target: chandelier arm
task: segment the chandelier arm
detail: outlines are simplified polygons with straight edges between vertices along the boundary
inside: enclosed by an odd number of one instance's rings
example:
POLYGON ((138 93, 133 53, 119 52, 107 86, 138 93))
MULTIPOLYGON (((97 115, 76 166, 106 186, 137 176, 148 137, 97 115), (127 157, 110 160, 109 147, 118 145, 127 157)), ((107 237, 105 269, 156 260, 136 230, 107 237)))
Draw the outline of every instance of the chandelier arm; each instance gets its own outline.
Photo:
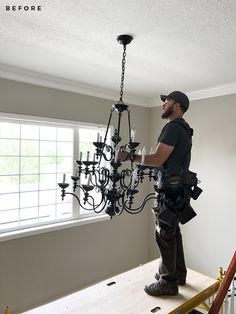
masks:
MULTIPOLYGON (((92 208, 93 209, 88 209, 81 204, 80 200, 77 195, 72 194, 76 197, 76 198, 78 201, 80 206, 85 210, 95 210, 92 208)), ((84 194, 86 194, 86 190, 80 185, 76 186, 78 187, 82 190, 84 194)), ((88 193, 87 198, 90 197, 91 199, 91 197, 88 193)), ((92 206, 92 204, 91 204, 86 200, 87 203, 92 206)), ((97 207, 101 205, 100 204, 103 202, 101 201, 99 205, 97 207)))
MULTIPOLYGON (((94 205, 95 204, 94 199, 91 195, 86 196, 89 198, 92 198, 93 202, 93 205, 91 204, 88 200, 86 201, 91 207, 92 205, 93 207, 92 211, 93 209, 96 213, 95 209, 96 209, 101 205, 105 198, 103 192, 102 195, 100 203, 96 205, 94 205)), ((91 210, 86 208, 80 203, 80 202, 79 198, 75 195, 75 196, 77 199, 81 207, 86 210, 91 210)), ((84 188, 80 185, 76 186, 78 187, 82 190, 85 195, 86 193, 86 192, 84 188)), ((101 190, 101 189, 98 185, 97 188, 101 190)), ((94 186, 93 183, 92 185, 94 186)))
POLYGON ((91 207, 92 205, 92 211, 93 209, 96 214, 96 209, 100 206, 102 206, 100 205, 104 202, 104 198, 103 194, 101 200, 99 204, 95 204, 94 198, 90 195, 88 195, 87 198, 86 204, 87 202, 91 207), (91 198, 92 200, 92 202, 93 203, 89 202, 88 198, 91 198))
POLYGON ((116 216, 120 216, 122 214, 123 210, 123 205, 119 211, 116 211, 116 207, 114 203, 114 212, 116 216))
POLYGON ((96 188, 101 189, 101 188, 105 188, 109 181, 109 177, 110 173, 109 170, 103 167, 98 170, 98 169, 95 170, 93 174, 94 174, 95 181, 95 185, 92 181, 92 178, 91 180, 91 181, 90 181, 92 185, 96 188), (105 180, 99 178, 104 175, 100 173, 100 171, 104 172, 105 180), (101 181, 104 181, 102 184, 101 181))
POLYGON ((104 181, 103 187, 106 187, 109 182, 110 173, 109 169, 108 169, 104 167, 101 168, 102 172, 104 171, 105 180, 104 181))
MULTIPOLYGON (((93 204, 91 204, 88 200, 86 201, 90 206, 94 206, 90 209, 89 209, 85 207, 81 204, 80 200, 77 195, 68 192, 67 194, 71 194, 76 197, 77 201, 78 201, 80 206, 85 210, 94 210, 95 214, 96 213, 96 209, 101 205, 105 198, 103 194, 102 193, 102 197, 100 203, 96 205, 95 204, 94 198, 90 195, 87 196, 87 198, 91 198, 93 202, 93 204)), ((82 186, 78 185, 78 187, 83 191, 84 195, 86 192, 82 186)), ((100 212, 99 210, 98 212, 100 212)), ((104 209, 104 206, 103 207, 104 209)))
MULTIPOLYGON (((92 210, 97 214, 102 212, 104 209, 107 203, 107 199, 105 202, 103 206, 100 210, 97 211, 96 209, 101 205, 104 200, 104 196, 102 196, 101 202, 97 205, 95 205, 95 203, 94 198, 90 195, 88 195, 88 198, 92 199, 92 205, 91 203, 87 201, 87 203, 91 206, 93 207, 91 208, 87 208, 82 205, 79 198, 76 194, 69 192, 65 192, 64 195, 66 195, 66 194, 74 196, 77 200, 79 204, 79 206, 83 208, 85 210, 91 211, 92 210)), ((84 193, 84 191, 83 187, 78 185, 78 187, 82 189, 83 191, 84 193)))
POLYGON ((97 179, 97 174, 98 170, 95 170, 90 177, 90 181, 91 185, 95 187, 95 188, 99 186, 98 185, 97 182, 98 184, 97 179), (92 179, 94 178, 95 183, 92 182, 92 179))
MULTIPOLYGON (((127 191, 123 190, 121 194, 121 196, 118 200, 118 205, 122 208, 125 201, 124 202, 125 192, 127 191), (120 199, 122 199, 122 202, 120 202, 120 199)), ((122 210, 123 212, 123 209, 122 210)))
POLYGON ((91 184, 95 187, 98 187, 99 186, 98 182, 98 178, 96 177, 100 176, 98 169, 97 168, 94 172, 94 177, 95 181, 94 179, 95 183, 95 185, 92 181, 92 178, 91 181, 90 180, 91 184))
MULTIPOLYGON (((103 198, 99 204, 98 205, 94 205, 95 203, 93 197, 89 195, 89 196, 87 197, 92 198, 93 202, 93 205, 91 203, 87 202, 89 205, 94 206, 91 208, 90 209, 83 206, 80 201, 79 197, 75 194, 71 192, 65 192, 64 195, 70 195, 74 196, 77 200, 79 204, 79 206, 83 208, 85 210, 91 211, 92 210, 96 213, 97 213, 101 212, 104 208, 107 202, 107 200, 105 203, 101 211, 96 211, 96 210, 102 203, 104 199, 104 196, 103 198)), ((80 186, 77 187, 82 188, 80 189, 85 190, 80 186)))
POLYGON ((105 144, 104 143, 104 147, 108 148, 110 149, 106 151, 109 152, 110 150, 110 158, 107 157, 106 154, 102 152, 102 154, 103 158, 107 161, 111 161, 114 154, 114 152, 112 146, 105 144))
MULTIPOLYGON (((81 207, 85 210, 89 210, 89 209, 85 208, 81 203, 79 198, 76 194, 69 192, 65 192, 64 195, 70 195, 74 196, 77 200, 80 206, 81 207)), ((90 209, 90 211, 91 210, 93 209, 90 209)))
POLYGON ((92 210, 96 213, 101 213, 104 209, 107 203, 107 199, 105 202, 103 206, 100 210, 97 211, 96 209, 102 204, 103 200, 101 201, 99 205, 95 205, 95 201, 93 197, 89 195, 88 198, 91 198, 93 203, 94 204, 92 204, 88 202, 88 204, 92 206, 92 210))
POLYGON ((103 143, 101 152, 99 161, 98 166, 100 166, 101 160, 103 153, 103 152, 107 138, 107 136, 109 129, 112 116, 113 112, 114 112, 115 108, 112 107, 108 121, 105 135, 103 143))
POLYGON ((152 199, 156 199, 156 195, 155 193, 151 193, 147 195, 140 206, 136 208, 132 208, 125 206, 127 205, 125 204, 129 202, 128 198, 125 202, 123 206, 125 210, 126 211, 131 214, 136 214, 142 211, 142 210, 145 206, 148 201, 152 199))
POLYGON ((123 169, 121 172, 120 182, 121 186, 127 189, 131 186, 132 178, 132 177, 130 174, 130 181, 128 185, 125 184, 125 177, 127 177, 126 174, 128 172, 131 174, 132 172, 131 170, 127 169, 123 169))

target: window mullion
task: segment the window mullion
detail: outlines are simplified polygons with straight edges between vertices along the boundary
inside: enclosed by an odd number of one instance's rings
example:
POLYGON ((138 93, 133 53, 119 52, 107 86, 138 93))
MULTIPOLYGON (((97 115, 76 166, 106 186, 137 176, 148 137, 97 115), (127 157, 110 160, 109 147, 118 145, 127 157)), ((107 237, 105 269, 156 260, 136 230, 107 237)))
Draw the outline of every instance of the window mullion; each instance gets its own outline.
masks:
MULTIPOLYGON (((73 155, 74 161, 73 165, 77 170, 77 164, 75 161, 79 159, 80 143, 79 131, 79 127, 75 127, 74 130, 74 140, 73 151, 73 155)), ((74 219, 79 218, 80 214, 80 207, 76 199, 76 198, 73 197, 73 217, 74 219)), ((77 194, 78 198, 80 197, 80 189, 78 189, 74 192, 77 194)))
POLYGON ((18 169, 19 173, 19 194, 18 198, 19 202, 18 209, 18 229, 20 226, 20 222, 21 212, 20 214, 21 208, 21 183, 22 179, 21 172, 21 143, 22 145, 21 136, 21 125, 20 123, 19 132, 20 132, 19 135, 19 156, 18 154, 19 162, 19 171, 18 169))

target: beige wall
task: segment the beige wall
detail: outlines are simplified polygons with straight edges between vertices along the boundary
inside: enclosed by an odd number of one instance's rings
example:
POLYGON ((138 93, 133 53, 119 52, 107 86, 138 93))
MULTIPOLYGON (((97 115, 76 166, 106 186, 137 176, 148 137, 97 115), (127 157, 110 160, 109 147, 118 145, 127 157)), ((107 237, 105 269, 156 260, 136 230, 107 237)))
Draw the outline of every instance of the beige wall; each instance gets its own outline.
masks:
MULTIPOLYGON (((203 182, 199 185, 204 191, 197 201, 192 200, 192 205, 198 214, 197 217, 182 227, 184 238, 186 259, 189 266, 216 278, 219 266, 227 267, 236 248, 236 181, 235 177, 236 171, 236 94, 226 96, 193 101, 192 100, 190 110, 186 113, 185 118, 195 130, 193 140, 192 160, 191 169, 198 173, 199 179, 203 182)), ((162 123, 156 124, 159 119, 160 107, 151 109, 151 139, 156 138, 159 133, 162 123)))
MULTIPOLYGON (((0 242, 0 312, 3 312, 3 304, 11 304, 15 314, 27 308, 47 301, 83 287, 134 267, 149 260, 149 251, 150 247, 149 232, 150 212, 146 210, 138 215, 122 215, 111 220, 37 235, 4 242, 0 242)), ((0 112, 4 112, 63 119, 74 120, 106 124, 111 106, 113 102, 68 92, 62 91, 5 80, 0 80, 0 112)), ((132 120, 137 126, 137 138, 143 143, 148 143, 149 109, 140 107, 131 106, 132 120)), ((137 197, 140 201, 149 188, 145 184, 137 197)), ((123 134, 127 130, 123 128, 123 134)))

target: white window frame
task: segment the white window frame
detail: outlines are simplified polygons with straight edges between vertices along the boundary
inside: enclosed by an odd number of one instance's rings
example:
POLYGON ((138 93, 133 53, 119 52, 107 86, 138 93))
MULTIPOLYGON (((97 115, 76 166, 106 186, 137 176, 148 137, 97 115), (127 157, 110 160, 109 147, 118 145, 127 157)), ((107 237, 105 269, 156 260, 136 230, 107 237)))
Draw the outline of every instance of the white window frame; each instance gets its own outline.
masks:
MULTIPOLYGON (((19 238, 52 231, 67 228, 93 223, 111 219, 108 215, 104 213, 100 214, 96 214, 93 212, 86 214, 79 214, 79 205, 75 197, 73 197, 73 203, 72 218, 68 218, 64 220, 48 222, 43 224, 32 226, 27 226, 21 229, 14 230, 10 231, 4 231, 0 232, 0 242, 3 241, 19 238)), ((79 127, 83 127, 92 128, 98 129, 98 125, 93 123, 88 123, 75 121, 41 117, 21 115, 16 114, 4 113, 0 113, 0 119, 10 123, 14 121, 15 122, 32 124, 59 127, 72 127, 77 132, 79 127)), ((76 142, 76 138, 74 138, 74 154, 73 158, 76 160, 80 156, 77 156, 79 151, 78 143, 76 142)), ((99 127, 105 128, 107 126, 99 124, 99 127)), ((72 182, 67 182, 71 184, 72 186, 72 182)))

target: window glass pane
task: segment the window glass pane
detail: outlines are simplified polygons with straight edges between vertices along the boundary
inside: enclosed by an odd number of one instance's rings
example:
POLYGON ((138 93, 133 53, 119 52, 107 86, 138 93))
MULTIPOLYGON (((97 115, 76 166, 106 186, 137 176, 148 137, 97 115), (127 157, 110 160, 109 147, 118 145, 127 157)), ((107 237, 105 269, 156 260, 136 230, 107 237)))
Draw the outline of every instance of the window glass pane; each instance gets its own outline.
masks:
POLYGON ((90 142, 90 134, 89 130, 84 128, 80 128, 79 130, 80 142, 86 142, 86 143, 90 142))
POLYGON ((0 210, 0 223, 1 225, 6 223, 17 222, 19 217, 19 213, 18 209, 13 209, 11 210, 0 210))
POLYGON ((19 140, 9 139, 0 139, 0 155, 14 155, 18 156, 19 154, 19 140))
POLYGON ((20 188, 21 192, 26 191, 33 191, 38 190, 38 176, 37 174, 35 175, 21 175, 20 178, 20 188))
POLYGON ((1 194, 5 193, 18 192, 19 190, 19 176, 0 176, 0 192, 1 194))
POLYGON ((0 123, 0 137, 3 138, 19 138, 20 136, 20 126, 19 124, 11 123, 7 123, 4 122, 0 123))
POLYGON ((60 218, 65 218, 72 217, 72 204, 70 203, 61 203, 63 204, 58 204, 57 207, 57 217, 60 218))
POLYGON ((39 141, 31 140, 22 140, 21 143, 21 155, 26 156, 38 156, 39 152, 39 141))
POLYGON ((24 139, 39 139, 39 126, 35 125, 26 125, 22 124, 21 127, 21 138, 24 139))
POLYGON ((55 157, 40 157, 40 173, 55 173, 56 171, 56 166, 57 158, 55 157))
POLYGON ((69 142, 58 142, 57 145, 57 152, 58 156, 72 156, 73 154, 73 143, 69 142))
POLYGON ((17 157, 0 157, 0 175, 8 175, 17 174, 19 171, 19 158, 17 157))
POLYGON ((20 206, 21 208, 26 207, 33 207, 38 205, 38 192, 22 192, 20 196, 20 206))
POLYGON ((39 217, 38 216, 38 207, 31 207, 29 208, 22 208, 20 211, 20 219, 23 220, 35 218, 39 217))
POLYGON ((57 162, 57 171, 63 173, 69 173, 70 175, 72 174, 73 164, 73 159, 70 157, 58 157, 57 162))
POLYGON ((0 194, 0 199, 1 209, 17 209, 19 206, 19 193, 10 193, 8 194, 0 194))
POLYGON ((8 223, 2 223, 1 221, 1 217, 0 220, 0 231, 8 231, 9 229, 13 229, 13 230, 18 228, 19 224, 19 220, 17 219, 18 220, 14 220, 14 222, 8 223))
POLYGON ((43 156, 56 156, 56 142, 44 141, 40 141, 40 155, 43 156))
POLYGON ((39 188, 40 190, 51 189, 56 189, 57 187, 57 178, 56 174, 41 174, 40 177, 40 183, 39 188))
POLYGON ((90 132, 90 142, 93 143, 91 142, 96 142, 97 140, 98 134, 98 132, 101 138, 99 140, 102 138, 102 142, 104 140, 104 136, 105 132, 104 134, 103 129, 98 129, 100 130, 96 129, 91 129, 90 132))
POLYGON ((53 203, 55 203, 56 199, 56 190, 50 190, 48 191, 40 191, 39 194, 39 203, 40 207, 42 205, 49 205, 53 203))
POLYGON ((56 140, 56 129, 55 127, 41 126, 40 129, 40 140, 56 140))
POLYGON ((55 205, 40 206, 39 211, 39 221, 42 222, 50 221, 56 218, 55 215, 56 209, 56 205, 54 204, 55 205))
POLYGON ((71 127, 70 129, 66 128, 58 128, 57 131, 57 140, 60 141, 73 141, 73 130, 71 127))
POLYGON ((21 174, 33 174, 38 173, 39 169, 39 158, 37 157, 21 157, 21 174))
POLYGON ((31 218, 33 219, 29 219, 21 220, 19 221, 19 225, 23 227, 28 226, 32 226, 36 224, 38 224, 38 218, 31 218))

